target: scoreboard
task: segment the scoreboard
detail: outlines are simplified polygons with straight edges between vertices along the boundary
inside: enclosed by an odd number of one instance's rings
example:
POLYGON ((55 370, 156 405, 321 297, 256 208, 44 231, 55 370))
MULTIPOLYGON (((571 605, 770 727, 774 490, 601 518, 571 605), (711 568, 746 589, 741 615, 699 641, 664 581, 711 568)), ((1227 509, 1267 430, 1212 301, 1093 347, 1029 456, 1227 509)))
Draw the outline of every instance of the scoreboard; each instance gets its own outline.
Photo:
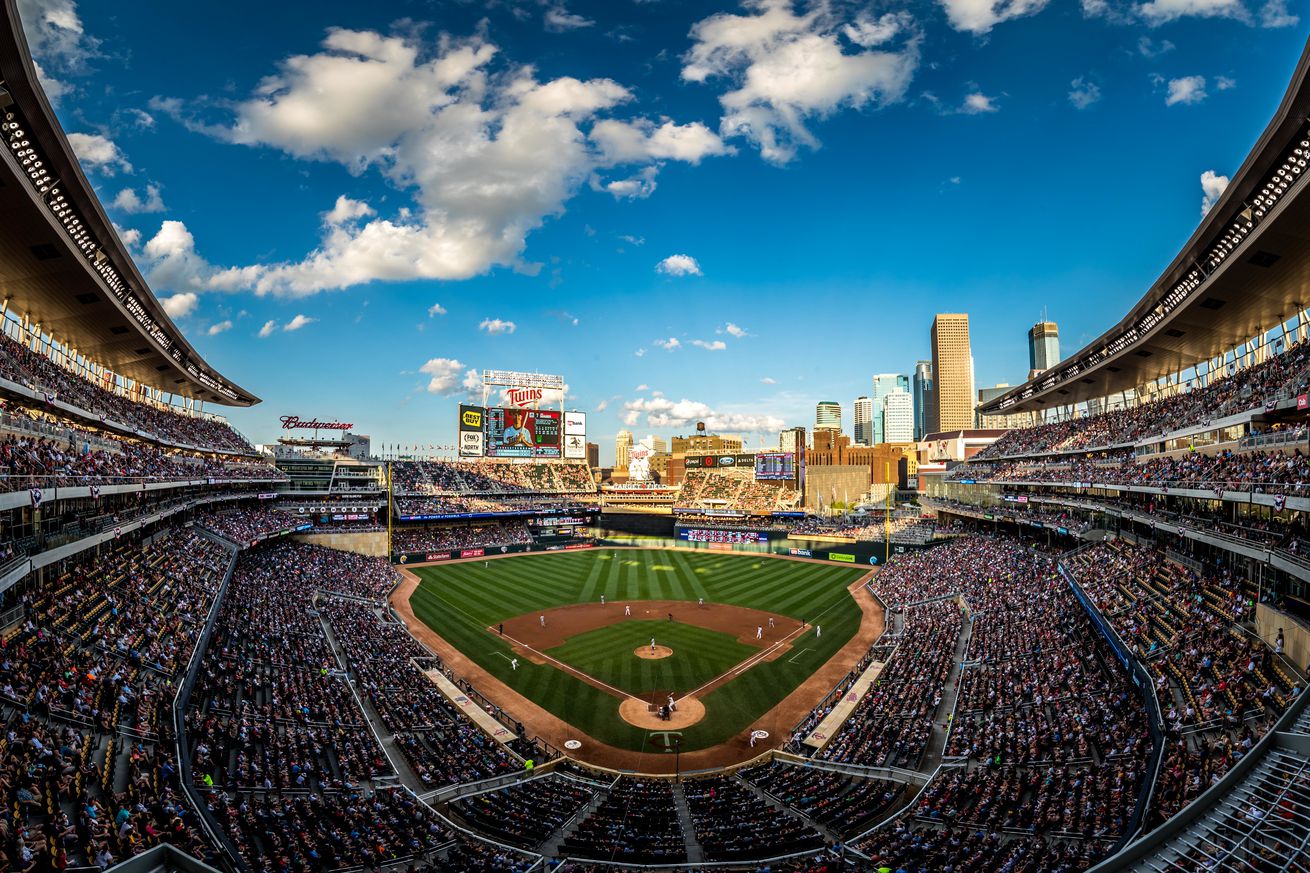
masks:
POLYGON ((755 455, 755 479, 760 480, 794 480, 796 477, 794 452, 760 452, 755 455))
POLYGON ((561 413, 557 411, 503 408, 488 408, 486 412, 486 456, 506 458, 561 458, 561 413))

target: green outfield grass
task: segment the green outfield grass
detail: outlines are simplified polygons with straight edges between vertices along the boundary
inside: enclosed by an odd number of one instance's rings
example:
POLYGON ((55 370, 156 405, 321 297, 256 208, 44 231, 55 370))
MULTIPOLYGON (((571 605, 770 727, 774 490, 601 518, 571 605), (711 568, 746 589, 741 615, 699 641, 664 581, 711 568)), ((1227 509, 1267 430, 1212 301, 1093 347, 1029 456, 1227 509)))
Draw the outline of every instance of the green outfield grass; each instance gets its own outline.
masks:
POLYGON ((546 650, 545 654, 625 691, 638 695, 654 691, 686 692, 696 689, 750 657, 758 648, 740 643, 731 635, 686 624, 649 620, 637 620, 623 622, 570 637, 565 644, 546 650), (673 650, 673 654, 665 659, 645 660, 635 656, 634 649, 649 646, 651 638, 673 650))
MULTIPOLYGON (((705 719, 684 731, 683 748, 688 751, 715 745, 739 732, 779 702, 848 641, 860 625, 861 610, 845 589, 866 571, 862 568, 678 549, 656 550, 599 549, 531 554, 493 560, 412 568, 422 581, 411 600, 416 616, 475 662, 534 702, 598 740, 624 749, 647 750, 647 732, 628 725, 617 716, 618 698, 555 667, 520 661, 518 670, 510 670, 511 646, 486 630, 507 618, 546 608, 598 600, 603 593, 610 602, 648 600, 698 600, 747 606, 822 625, 822 637, 807 633, 795 641, 789 656, 757 665, 702 699, 708 709, 705 719)), ((623 677, 586 673, 615 686, 623 677)))

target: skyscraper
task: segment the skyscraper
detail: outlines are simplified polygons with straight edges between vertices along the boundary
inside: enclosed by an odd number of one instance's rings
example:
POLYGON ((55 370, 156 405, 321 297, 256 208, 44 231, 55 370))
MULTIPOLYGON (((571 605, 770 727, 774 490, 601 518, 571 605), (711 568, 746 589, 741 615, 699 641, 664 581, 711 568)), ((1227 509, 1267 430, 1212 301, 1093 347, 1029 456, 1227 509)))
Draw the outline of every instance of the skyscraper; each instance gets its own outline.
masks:
POLYGON ((840 404, 834 401, 820 401, 816 407, 815 430, 825 429, 841 432, 841 409, 840 404))
POLYGON ((913 441, 914 425, 913 397, 906 390, 896 389, 883 398, 883 443, 907 443, 913 441))
POLYGON ((935 316, 931 330, 932 362, 934 381, 934 403, 935 414, 934 429, 938 431, 951 431, 973 428, 975 403, 968 315, 961 313, 943 313, 935 316))
POLYGON ((916 365, 913 381, 914 428, 914 440, 920 440, 929 432, 936 429, 928 426, 930 418, 929 409, 931 405, 933 386, 933 378, 931 361, 919 360, 916 365))
POLYGON ((1028 332, 1030 365, 1029 380, 1058 364, 1060 360, 1058 327, 1055 322, 1042 321, 1035 324, 1028 332))
POLYGON ((910 377, 900 374, 878 374, 872 378, 873 390, 872 396, 873 444, 888 442, 883 431, 883 399, 889 394, 897 390, 910 391, 910 377))
POLYGON ((624 430, 620 430, 616 437, 616 456, 615 467, 621 469, 626 469, 629 464, 629 454, 633 441, 631 432, 624 430))
POLYGON ((854 444, 868 446, 874 445, 873 402, 868 396, 861 396, 855 399, 854 408, 854 421, 853 425, 854 435, 854 444))

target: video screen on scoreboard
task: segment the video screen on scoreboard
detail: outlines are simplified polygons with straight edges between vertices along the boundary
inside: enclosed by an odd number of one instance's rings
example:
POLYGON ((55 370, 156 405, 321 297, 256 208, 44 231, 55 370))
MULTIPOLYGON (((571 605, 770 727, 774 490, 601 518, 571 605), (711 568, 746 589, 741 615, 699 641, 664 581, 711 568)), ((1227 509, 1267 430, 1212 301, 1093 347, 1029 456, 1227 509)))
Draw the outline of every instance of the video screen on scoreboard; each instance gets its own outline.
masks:
POLYGON ((760 480, 793 480, 795 476, 795 454, 790 452, 760 452, 755 455, 755 479, 760 480))
POLYGON ((491 408, 486 411, 486 456, 491 457, 514 458, 560 458, 561 414, 557 411, 498 408, 491 408))

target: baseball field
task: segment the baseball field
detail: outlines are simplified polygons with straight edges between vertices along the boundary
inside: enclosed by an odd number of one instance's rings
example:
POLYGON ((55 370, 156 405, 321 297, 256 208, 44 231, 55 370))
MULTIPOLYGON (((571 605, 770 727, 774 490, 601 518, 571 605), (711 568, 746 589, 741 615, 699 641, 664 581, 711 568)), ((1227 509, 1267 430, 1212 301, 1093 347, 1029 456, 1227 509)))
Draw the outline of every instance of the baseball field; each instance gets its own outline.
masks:
MULTIPOLYGON (((672 549, 596 549, 543 553, 411 568, 420 582, 407 597, 413 616, 472 664, 571 727, 578 735, 621 750, 650 751, 653 726, 633 724, 619 716, 620 703, 650 711, 670 697, 704 711, 693 724, 680 728, 683 752, 705 749, 730 741, 743 742, 743 734, 767 713, 791 720, 777 705, 815 675, 860 629, 866 615, 848 589, 868 573, 865 569, 757 556, 672 549)), ((770 724, 784 732, 795 722, 770 724)))

